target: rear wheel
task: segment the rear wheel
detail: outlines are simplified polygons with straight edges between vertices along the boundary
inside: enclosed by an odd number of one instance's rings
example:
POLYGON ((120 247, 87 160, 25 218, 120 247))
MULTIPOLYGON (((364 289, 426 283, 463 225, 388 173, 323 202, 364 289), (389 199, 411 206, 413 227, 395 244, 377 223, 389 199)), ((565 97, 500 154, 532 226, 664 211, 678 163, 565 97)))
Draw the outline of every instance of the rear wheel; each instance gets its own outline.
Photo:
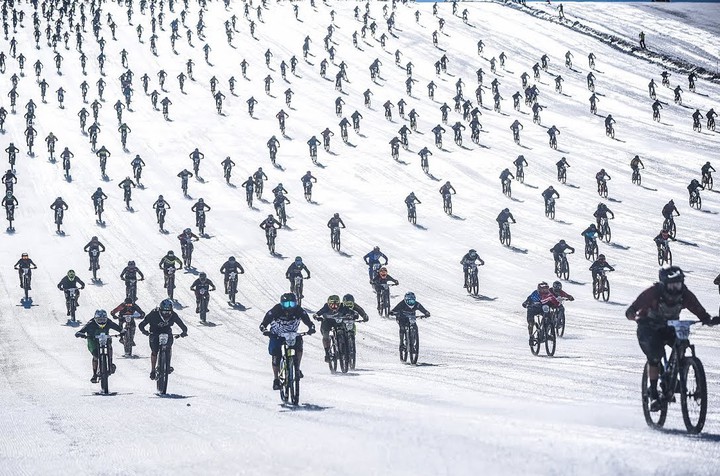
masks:
POLYGON ((401 334, 400 345, 399 352, 401 361, 406 362, 408 355, 408 330, 407 326, 403 326, 401 334))
POLYGON ((610 294, 610 287, 609 282, 607 278, 603 278, 602 283, 602 293, 601 291, 603 301, 607 302, 609 300, 610 294))
POLYGON ((356 355, 355 336, 354 332, 348 335, 348 355, 349 369, 354 370, 356 366, 356 355))
POLYGON ((292 405, 298 405, 299 401, 300 389, 300 381, 296 375, 296 370, 295 355, 288 357, 287 364, 287 372, 286 381, 288 398, 292 405))
POLYGON ((479 285, 477 273, 476 272, 471 274, 470 283, 470 287, 469 291, 473 296, 477 296, 479 292, 479 285))
POLYGON ((288 362, 284 356, 280 365, 278 377, 280 384, 280 393, 281 399, 284 403, 288 402, 289 395, 288 374, 288 362))
POLYGON ((565 280, 569 280, 569 264, 566 258, 562 260, 561 268, 560 277, 565 280))
POLYGON ((650 402, 650 385, 648 375, 648 366, 646 362, 642 377, 641 387, 642 408, 646 423, 652 428, 662 428, 665 422, 667 414, 667 402, 663 402, 659 410, 655 412, 650 411, 651 400, 650 402))
POLYGON ((695 357, 687 357, 682 360, 680 376, 681 382, 681 402, 683 419, 688 432, 692 434, 700 433, 704 426, 707 410, 707 391, 706 380, 703 366, 699 359, 695 357))
POLYGON ((416 364, 418 359, 419 351, 419 334, 418 329, 416 325, 410 325, 408 329, 408 334, 410 361, 412 364, 416 364))
POLYGON ((166 394, 167 389, 168 373, 169 368, 167 361, 167 351, 163 349, 160 352, 158 356, 157 384, 157 389, 159 393, 163 395, 166 394))
POLYGON ((347 373, 349 366, 348 343, 347 335, 345 333, 341 333, 337 335, 338 351, 338 357, 340 368, 342 373, 347 373))
POLYGON ((600 278, 597 278, 593 284, 593 296, 595 299, 599 299, 600 295, 600 278))
POLYGON ((336 373, 337 369, 338 357, 338 347, 336 341, 336 336, 332 334, 331 339, 330 356, 330 360, 328 363, 331 373, 336 373))

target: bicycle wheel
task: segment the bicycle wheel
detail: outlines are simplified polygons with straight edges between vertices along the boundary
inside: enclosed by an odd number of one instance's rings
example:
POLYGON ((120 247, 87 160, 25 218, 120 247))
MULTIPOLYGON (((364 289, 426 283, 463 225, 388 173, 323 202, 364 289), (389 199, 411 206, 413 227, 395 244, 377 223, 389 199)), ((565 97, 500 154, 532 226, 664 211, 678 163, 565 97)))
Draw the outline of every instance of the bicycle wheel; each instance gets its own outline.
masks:
POLYGON ((603 234, 603 240, 607 243, 609 243, 611 240, 611 230, 609 226, 610 225, 606 223, 604 227, 603 234))
POLYGON ((554 205, 552 205, 549 210, 549 218, 554 220, 555 218, 555 209, 554 205))
POLYGON ((683 419, 688 433, 695 434, 700 433, 704 426, 707 410, 707 391, 706 380, 703 366, 700 360, 696 357, 685 357, 681 362, 680 378, 681 386, 681 403, 683 419))
POLYGON ((418 330, 417 325, 411 325, 408 330, 408 334, 410 361, 413 365, 417 363, 419 352, 419 334, 418 330))
POLYGON ((593 284, 593 296, 595 300, 599 299, 600 295, 600 288, 599 279, 597 279, 593 284))
POLYGON ((101 354, 100 358, 99 367, 101 387, 101 393, 108 395, 109 391, 108 382, 109 373, 109 369, 108 356, 105 352, 105 354, 101 354))
POLYGON ((511 232, 509 227, 507 228, 506 237, 506 245, 509 247, 511 244, 511 232))
POLYGON ((553 356, 555 352, 556 348, 556 334, 554 322, 550 321, 552 322, 545 323, 545 344, 546 354, 549 356, 553 356))
POLYGON ((287 379, 287 369, 288 369, 286 357, 284 355, 281 359, 279 371, 278 375, 278 379, 280 383, 280 395, 281 399, 284 403, 288 403, 289 389, 287 379))
POLYGON ((662 249, 662 248, 658 250, 657 257, 657 261, 659 266, 662 266, 664 262, 664 253, 662 249))
POLYGON ((601 291, 603 301, 606 302, 609 300, 610 292, 610 287, 609 282, 606 277, 604 280, 603 278, 603 284, 602 293, 601 291))
POLYGON ((702 200, 700 195, 697 195, 696 203, 696 207, 699 211, 701 209, 702 205, 702 200))
POLYGON ((295 356, 291 355, 287 360, 287 371, 286 382, 287 388, 288 398, 291 404, 297 406, 299 402, 300 388, 300 380, 296 378, 296 371, 295 356))
POLYGON ((477 296, 479 292, 479 282, 478 277, 476 273, 473 273, 471 276, 470 288, 470 292, 473 296, 477 296))
POLYGON ((672 266, 672 252, 669 248, 667 251, 667 258, 666 260, 669 266, 672 266))
POLYGON ((560 277, 565 280, 569 280, 569 264, 567 260, 568 259, 564 259, 561 266, 561 275, 560 277))
POLYGON ((157 389, 158 393, 163 395, 166 394, 167 386, 168 374, 167 353, 165 349, 161 349, 161 350, 158 356, 157 373, 157 389))
POLYGON ((337 370, 338 356, 338 350, 336 342, 336 336, 334 330, 331 336, 330 359, 328 363, 330 371, 334 374, 337 370))
POLYGON ((355 337, 354 333, 350 333, 348 337, 348 355, 349 369, 354 370, 356 366, 356 354, 355 337))
POLYGON ((537 319, 534 320, 533 326, 533 330, 529 340, 530 349, 533 355, 538 355, 540 350, 540 343, 541 331, 537 319))
POLYGON ((349 366, 349 361, 348 348, 347 337, 346 333, 341 333, 337 336, 338 352, 338 358, 340 366, 341 373, 347 373, 349 366))
POLYGON ((556 317, 556 335, 560 337, 564 337, 565 327, 565 318, 564 314, 561 314, 556 317))
POLYGON ((650 409, 650 391, 648 373, 648 366, 646 363, 643 373, 641 383, 641 396, 643 412, 647 425, 653 428, 662 428, 666 420, 668 403, 664 400, 660 408, 657 412, 652 412, 650 409))
POLYGON ((401 361, 406 362, 408 355, 408 330, 407 326, 403 326, 402 332, 401 333, 401 337, 399 350, 400 356, 401 361))

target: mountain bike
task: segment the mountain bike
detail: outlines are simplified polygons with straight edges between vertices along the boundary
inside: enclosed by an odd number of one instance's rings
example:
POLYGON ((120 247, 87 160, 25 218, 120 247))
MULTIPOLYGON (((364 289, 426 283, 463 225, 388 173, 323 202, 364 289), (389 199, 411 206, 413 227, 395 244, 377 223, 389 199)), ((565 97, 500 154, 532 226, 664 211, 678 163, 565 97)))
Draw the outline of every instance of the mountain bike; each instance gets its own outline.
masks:
POLYGON ((6 217, 9 223, 8 228, 6 228, 10 231, 14 231, 13 223, 14 219, 14 213, 15 205, 9 204, 7 205, 6 206, 6 217))
POLYGON ((126 205, 126 209, 130 209, 131 208, 130 204, 131 198, 131 191, 129 187, 124 189, 124 197, 123 199, 126 205))
POLYGON ((673 216, 671 214, 671 216, 665 219, 663 223, 663 229, 668 230, 669 234, 672 238, 676 238, 676 227, 673 216))
POLYGON ((199 231, 200 235, 205 235, 206 214, 204 210, 199 210, 197 211, 196 220, 196 224, 199 231))
POLYGON ((702 204, 702 200, 699 193, 698 192, 694 192, 690 194, 689 199, 689 204, 691 208, 695 208, 700 211, 702 204))
POLYGON ((603 198, 607 198, 608 194, 608 189, 607 184, 603 179, 598 185, 598 194, 603 198))
POLYGON ((286 212, 284 203, 282 203, 276 208, 276 212, 278 216, 278 221, 280 222, 281 226, 286 226, 287 220, 286 212))
POLYGON ((510 227, 508 222, 503 222, 502 226, 500 230, 500 240, 501 244, 505 244, 504 245, 509 247, 511 242, 511 234, 510 227))
POLYGON ((132 357, 132 348, 135 344, 134 339, 136 327, 134 320, 141 315, 135 311, 133 314, 127 314, 120 317, 120 324, 125 333, 124 336, 121 336, 120 341, 124 346, 124 357, 132 357))
POLYGON ((598 255, 598 247, 596 238, 593 237, 591 241, 586 241, 585 246, 585 258, 588 260, 596 260, 598 255))
POLYGON ((312 183, 309 181, 307 181, 303 183, 304 196, 306 200, 306 201, 311 202, 312 200, 312 183))
POLYGON ((187 241, 183 240, 181 243, 181 255, 182 259, 185 264, 185 268, 188 269, 192 267, 192 255, 194 247, 188 239, 187 241))
POLYGON ((64 214, 63 207, 59 206, 55 208, 54 220, 57 227, 56 233, 61 233, 61 229, 60 228, 63 222, 63 218, 64 214))
POLYGON ((551 136, 549 140, 549 143, 550 147, 556 150, 557 150, 557 139, 555 136, 551 136))
POLYGON ((564 184, 565 182, 566 184, 567 172, 565 167, 561 167, 558 171, 558 181, 564 184))
MULTIPOLYGON (((109 377, 114 371, 114 363, 113 365, 109 354, 111 347, 111 337, 116 337, 119 335, 113 335, 101 333, 94 337, 98 343, 98 365, 96 374, 100 381, 101 387, 101 394, 107 395, 110 393, 108 381, 109 377)), ((88 338, 88 336, 83 336, 83 338, 88 338)))
POLYGON ((198 288, 196 292, 196 297, 197 305, 199 312, 200 319, 202 323, 206 323, 206 317, 208 312, 209 298, 209 289, 205 288, 198 288))
POLYGON ((450 192, 445 194, 443 194, 443 208, 445 213, 449 215, 452 215, 452 200, 450 192))
POLYGON ((255 183, 254 189, 256 198, 259 200, 261 199, 263 191, 263 179, 259 179, 261 180, 256 180, 255 183))
POLYGON ((597 277, 593 283, 593 295, 596 300, 602 298, 606 303, 609 299, 610 293, 610 287, 609 282, 607 278, 605 269, 597 275, 597 277))
POLYGON ((673 328, 675 337, 669 357, 665 355, 661 361, 659 371, 659 389, 660 397, 658 401, 659 407, 655 411, 651 408, 650 389, 647 363, 644 368, 641 387, 643 413, 647 424, 652 428, 662 428, 667 416, 668 404, 676 401, 675 394, 680 394, 683 420, 688 433, 697 434, 702 431, 707 413, 707 388, 704 368, 700 360, 695 354, 695 346, 689 342, 690 327, 699 322, 691 321, 669 320, 666 325, 673 328))
POLYGON ((340 251, 341 240, 340 239, 340 227, 332 227, 331 230, 331 245, 334 250, 339 251, 340 251))
POLYGON ((29 298, 30 282, 30 268, 21 268, 22 272, 22 287, 24 291, 24 301, 27 302, 31 299, 29 298))
POLYGON ((709 173, 707 174, 703 174, 702 179, 702 183, 701 183, 704 188, 708 190, 712 190, 713 188, 713 180, 712 175, 713 174, 709 173))
POLYGON ((478 295, 479 291, 478 264, 474 263, 468 268, 467 273, 467 278, 466 282, 467 286, 467 290, 471 295, 476 296, 478 295))
POLYGON ((297 275, 292 278, 291 284, 291 291, 296 297, 298 306, 301 306, 303 295, 303 284, 304 280, 302 275, 297 275))
POLYGON ((411 364, 416 364, 418 359, 419 351, 419 333, 416 321, 419 318, 423 318, 423 316, 416 317, 413 310, 413 314, 406 314, 408 323, 401 325, 401 333, 399 351, 401 361, 407 362, 409 356, 411 364))
POLYGON ((234 271, 229 273, 228 278, 227 289, 227 293, 229 298, 229 302, 233 305, 236 305, 236 301, 238 278, 238 273, 234 271))
POLYGON ((547 218, 554 219, 555 217, 555 199, 553 198, 548 198, 550 199, 546 200, 545 207, 545 214, 547 218))
POLYGON ((167 294, 169 299, 174 300, 175 278, 175 273, 176 269, 173 264, 173 267, 166 268, 164 273, 165 281, 165 286, 167 290, 167 294))
POLYGON ((529 340, 530 349, 533 355, 538 355, 540 350, 541 344, 544 343, 547 356, 553 356, 556 348, 556 329, 554 320, 550 313, 551 313, 549 305, 543 305, 543 313, 534 315, 533 329, 532 334, 529 340))
POLYGON ((125 279, 126 289, 126 299, 131 299, 135 303, 137 299, 137 279, 125 279))
POLYGON ((611 125, 610 125, 606 127, 606 135, 611 138, 613 139, 615 138, 615 134, 614 127, 611 125))
MULTIPOLYGON (((279 335, 282 341, 281 348, 281 357, 279 367, 278 379, 280 382, 280 396, 283 403, 290 403, 295 406, 299 405, 300 387, 300 380, 297 376, 298 364, 296 360, 296 351, 295 346, 298 337, 307 335, 307 333, 287 332, 279 335)), ((269 332, 263 334, 267 336, 273 335, 269 332)))
POLYGON ((561 279, 568 280, 569 278, 569 263, 566 256, 564 252, 559 256, 559 260, 555 262, 555 273, 557 277, 561 279))
POLYGON ((275 240, 277 233, 277 231, 274 226, 273 226, 266 228, 266 238, 267 244, 269 251, 271 254, 275 254, 275 240))
POLYGON ((559 296, 557 300, 561 302, 561 307, 551 309, 551 317, 555 327, 555 335, 558 337, 563 337, 565 330, 565 318, 564 307, 562 304, 566 299, 559 296))
POLYGON ((632 177, 631 179, 633 184, 640 185, 641 185, 642 180, 641 175, 639 169, 634 169, 632 173, 632 177))
POLYGON ((513 197, 512 196, 511 187, 511 181, 509 180, 504 180, 502 183, 502 192, 509 198, 513 197))
POLYGON ((389 282, 385 283, 381 283, 376 285, 376 292, 378 304, 378 311, 381 317, 389 317, 390 307, 390 294, 389 287, 395 285, 394 283, 389 282))
POLYGON ((408 205, 407 218, 410 223, 415 224, 416 224, 416 208, 414 204, 410 204, 412 205, 408 205))
POLYGON ((97 281, 97 272, 99 268, 99 260, 100 250, 96 248, 89 249, 90 269, 93 274, 93 281, 97 281))
POLYGON ((70 288, 65 290, 66 304, 67 309, 70 319, 68 319, 68 323, 75 323, 76 321, 75 314, 76 316, 77 300, 77 288, 70 288))
POLYGON ((659 110, 660 109, 656 109, 654 110, 653 111, 653 120, 657 122, 660 122, 661 120, 661 114, 659 110))
POLYGON ((672 253, 669 246, 668 240, 664 240, 660 247, 658 249, 658 254, 657 258, 659 266, 663 266, 664 263, 666 263, 670 266, 672 266, 672 253))
POLYGON ((165 208, 158 208, 156 213, 157 221, 160 230, 162 231, 164 226, 166 212, 165 208))
POLYGON ((517 167, 516 170, 515 179, 521 183, 524 183, 524 171, 523 167, 517 167))
POLYGON ((600 235, 601 239, 608 243, 611 241, 611 231, 608 218, 600 218, 600 225, 598 228, 598 234, 600 235))
POLYGON ((331 344, 330 351, 330 360, 328 363, 331 373, 336 373, 338 364, 342 373, 346 373, 350 367, 350 352, 349 331, 354 328, 355 319, 349 318, 345 316, 334 316, 332 317, 323 317, 326 319, 333 319, 335 323, 331 330, 330 335, 331 344))
MULTIPOLYGON (((158 336, 158 341, 159 347, 157 356, 156 375, 156 384, 158 395, 166 395, 169 375, 172 371, 170 365, 171 348, 169 344, 171 334, 165 333, 160 333, 158 336)), ((172 336, 176 339, 182 336, 178 334, 172 336)))

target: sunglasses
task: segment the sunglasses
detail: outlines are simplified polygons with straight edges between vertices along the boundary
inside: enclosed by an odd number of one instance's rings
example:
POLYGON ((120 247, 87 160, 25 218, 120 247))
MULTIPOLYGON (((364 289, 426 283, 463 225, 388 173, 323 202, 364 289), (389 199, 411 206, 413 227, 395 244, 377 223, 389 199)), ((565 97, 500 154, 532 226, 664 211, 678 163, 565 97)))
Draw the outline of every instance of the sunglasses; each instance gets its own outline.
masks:
POLYGON ((296 307, 297 303, 293 301, 289 301, 285 302, 282 302, 281 305, 282 307, 287 309, 296 307))

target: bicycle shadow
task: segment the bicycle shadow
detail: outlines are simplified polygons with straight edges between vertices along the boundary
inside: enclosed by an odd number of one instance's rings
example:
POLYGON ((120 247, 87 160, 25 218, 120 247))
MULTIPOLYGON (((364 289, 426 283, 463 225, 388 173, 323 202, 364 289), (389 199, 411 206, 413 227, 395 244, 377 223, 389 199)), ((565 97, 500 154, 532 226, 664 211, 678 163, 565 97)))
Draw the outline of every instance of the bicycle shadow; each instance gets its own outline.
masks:
POLYGON ((630 248, 629 246, 625 246, 612 242, 608 245, 611 247, 615 249, 625 250, 629 250, 630 248))
POLYGON ((347 253, 343 251, 338 251, 338 254, 343 257, 350 258, 352 258, 353 255, 347 253))
POLYGON ((565 282, 569 283, 567 284, 580 285, 584 285, 582 286, 589 284, 585 282, 581 282, 573 280, 569 280, 565 282))
POLYGON ((174 394, 169 393, 167 394, 157 394, 153 397, 149 397, 151 398, 172 399, 180 399, 178 400, 194 398, 196 397, 192 395, 188 395, 174 394))
POLYGON ((702 433, 695 435, 688 434, 687 431, 678 429, 659 428, 655 428, 655 430, 661 433, 672 435, 676 435, 686 437, 690 439, 703 440, 705 441, 720 442, 720 435, 716 434, 706 433, 702 433))
POLYGON ((427 227, 424 226, 419 224, 414 224, 414 227, 418 228, 416 229, 425 230, 423 231, 427 230, 427 227))
POLYGON ((283 403, 279 405, 282 408, 281 412, 288 412, 305 411, 316 412, 328 410, 334 407, 316 405, 316 404, 307 403, 303 403, 297 406, 283 403))
POLYGON ((681 244, 689 246, 697 247, 699 246, 697 243, 685 241, 684 240, 676 239, 677 242, 681 244))
POLYGON ((455 220, 464 221, 467 219, 458 215, 452 214, 451 214, 448 216, 455 220))
POLYGON ((617 306, 621 306, 625 307, 629 305, 626 303, 622 303, 614 301, 608 301, 607 304, 617 306))
POLYGON ((443 364, 437 364, 426 362, 419 362, 415 364, 407 363, 406 365, 417 367, 444 367, 447 365, 443 364))
POLYGON ((472 296, 471 294, 471 297, 477 301, 494 301, 498 299, 495 297, 491 297, 479 294, 476 296, 472 296))
POLYGON ((528 250, 526 249, 518 248, 514 246, 510 246, 507 248, 514 252, 518 253, 527 254, 528 252, 528 250))

